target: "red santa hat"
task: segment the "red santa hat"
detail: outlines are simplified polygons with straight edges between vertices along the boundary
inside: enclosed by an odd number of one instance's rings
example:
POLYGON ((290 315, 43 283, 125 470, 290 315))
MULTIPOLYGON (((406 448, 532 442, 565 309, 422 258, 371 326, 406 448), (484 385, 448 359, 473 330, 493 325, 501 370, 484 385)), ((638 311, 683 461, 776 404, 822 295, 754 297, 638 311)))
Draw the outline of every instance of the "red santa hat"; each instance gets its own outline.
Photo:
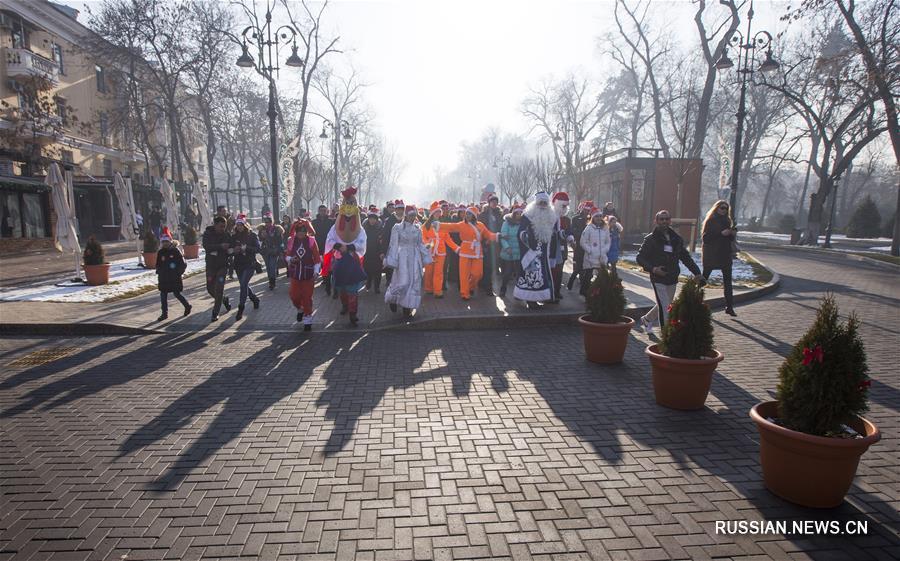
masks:
POLYGON ((480 211, 477 206, 471 206, 466 209, 466 212, 472 214, 477 217, 479 215, 480 211))
POLYGON ((347 199, 353 197, 357 194, 357 190, 356 188, 351 186, 341 192, 342 198, 347 199))
POLYGON ((314 237, 316 235, 314 227, 310 221, 302 218, 299 218, 292 224, 289 235, 291 237, 295 236, 295 232, 305 229, 308 236, 314 237))
POLYGON ((416 214, 417 212, 417 208, 415 205, 409 204, 410 205, 405 205, 405 214, 407 215, 412 214, 416 214))
POLYGON ((171 242, 173 238, 168 228, 169 227, 164 227, 162 230, 160 237, 160 241, 169 241, 171 242))
POLYGON ((591 212, 591 209, 595 208, 594 202, 591 200, 585 200, 587 201, 582 201, 579 205, 577 210, 580 211, 587 209, 591 212))
POLYGON ((235 220, 235 225, 242 225, 246 226, 247 222, 246 215, 242 214, 239 214, 235 220))
POLYGON ((398 199, 393 202, 395 209, 399 206, 399 207, 403 207, 406 205, 405 204, 402 199, 398 199))
POLYGON ((564 192, 558 192, 553 194, 551 201, 553 203, 557 202, 558 200, 561 201, 568 203, 570 199, 569 198, 568 194, 564 192))

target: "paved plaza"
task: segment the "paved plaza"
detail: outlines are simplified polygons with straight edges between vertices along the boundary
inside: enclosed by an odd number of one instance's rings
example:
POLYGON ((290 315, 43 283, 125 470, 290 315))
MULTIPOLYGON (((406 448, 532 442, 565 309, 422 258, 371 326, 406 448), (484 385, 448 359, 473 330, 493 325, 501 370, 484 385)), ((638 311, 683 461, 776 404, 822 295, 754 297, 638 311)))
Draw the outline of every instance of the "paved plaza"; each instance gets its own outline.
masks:
POLYGON ((623 365, 604 367, 585 362, 580 331, 572 324, 482 330, 476 321, 466 329, 365 330, 304 333, 262 329, 235 331, 227 320, 198 331, 115 337, 9 337, 0 339, 0 560, 280 559, 635 559, 900 559, 900 414, 900 381, 895 364, 900 330, 900 284, 895 270, 827 255, 804 255, 777 249, 753 249, 753 253, 782 276, 779 291, 738 308, 738 318, 714 313, 716 347, 725 353, 704 410, 678 413, 655 405, 643 334, 633 332, 623 365), (758 458, 758 436, 747 412, 754 403, 772 398, 781 359, 812 321, 819 297, 833 291, 844 314, 857 310, 873 380, 869 416, 884 435, 863 457, 848 499, 835 510, 811 510, 787 504, 764 489, 758 458), (869 523, 867 535, 716 534, 716 520, 851 520, 869 523))

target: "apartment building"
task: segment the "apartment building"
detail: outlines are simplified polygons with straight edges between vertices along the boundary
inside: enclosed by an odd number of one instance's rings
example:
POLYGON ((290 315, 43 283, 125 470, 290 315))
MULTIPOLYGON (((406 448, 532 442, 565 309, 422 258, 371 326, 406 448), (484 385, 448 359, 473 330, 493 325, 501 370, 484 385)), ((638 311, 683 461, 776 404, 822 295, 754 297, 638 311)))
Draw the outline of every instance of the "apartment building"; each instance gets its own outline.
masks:
MULTIPOLYGON (((0 252, 13 252, 52 246, 54 215, 48 187, 42 182, 49 166, 55 161, 73 171, 79 235, 83 238, 93 234, 102 240, 112 241, 118 238, 119 211, 112 184, 116 171, 132 178, 136 204, 146 215, 151 205, 160 204, 159 179, 153 176, 127 127, 114 119, 121 111, 126 101, 114 66, 92 55, 91 45, 97 45, 97 36, 80 21, 78 11, 65 5, 44 0, 0 0, 0 164, 0 252)), ((168 141, 163 118, 152 138, 163 145, 168 141)), ((204 146, 191 146, 192 160, 203 164, 204 146)), ((183 185, 180 190, 187 193, 189 186, 183 185)))

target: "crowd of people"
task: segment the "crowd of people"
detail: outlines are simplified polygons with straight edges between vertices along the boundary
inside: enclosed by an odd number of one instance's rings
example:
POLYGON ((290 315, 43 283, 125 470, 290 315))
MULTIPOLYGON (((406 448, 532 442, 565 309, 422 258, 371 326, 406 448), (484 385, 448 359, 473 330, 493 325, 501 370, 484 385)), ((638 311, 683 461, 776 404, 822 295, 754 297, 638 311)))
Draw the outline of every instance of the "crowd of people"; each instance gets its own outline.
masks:
MULTIPOLYGON (((237 277, 239 288, 237 320, 242 319, 248 298, 256 310, 261 302, 250 286, 251 277, 265 268, 269 290, 275 290, 281 268, 286 268, 290 297, 305 332, 313 329, 314 290, 319 285, 328 297, 341 300, 341 315, 347 315, 351 326, 359 322, 359 294, 363 291, 381 294, 390 310, 410 320, 421 306, 424 294, 443 299, 453 284, 463 303, 479 295, 508 299, 510 295, 532 310, 557 303, 563 298, 564 265, 572 253, 573 272, 565 284, 571 292, 578 282, 580 294, 585 296, 597 271, 604 267, 615 273, 622 246, 622 225, 611 202, 597 208, 592 201, 582 201, 570 218, 568 194, 537 192, 529 203, 502 207, 494 194, 481 205, 457 205, 441 199, 423 208, 396 199, 381 207, 359 208, 354 187, 343 190, 341 204, 332 209, 321 205, 313 218, 304 210, 296 220, 286 216, 277 224, 269 211, 255 229, 244 215, 232 217, 224 206, 218 207, 213 223, 204 230, 202 240, 206 255, 206 288, 213 301, 211 321, 217 321, 223 307, 228 312, 233 306, 225 292, 226 280, 237 277)), ((685 248, 684 240, 670 227, 670 214, 663 210, 656 214, 654 230, 644 238, 636 262, 649 273, 658 304, 640 320, 645 331, 652 334, 653 324, 665 321, 665 313, 675 293, 681 262, 699 278, 707 278, 714 269, 722 270, 728 313, 733 315, 731 272, 735 232, 726 201, 716 201, 703 222, 703 273, 685 248)), ((171 276, 183 266, 183 260, 168 273, 159 269, 163 311, 161 319, 167 318, 166 295, 173 292, 189 313, 190 305, 182 298, 180 280, 174 288, 171 276)), ((170 252, 172 245, 165 242, 160 252, 170 252)), ((169 255, 163 262, 172 264, 174 256, 169 255)))

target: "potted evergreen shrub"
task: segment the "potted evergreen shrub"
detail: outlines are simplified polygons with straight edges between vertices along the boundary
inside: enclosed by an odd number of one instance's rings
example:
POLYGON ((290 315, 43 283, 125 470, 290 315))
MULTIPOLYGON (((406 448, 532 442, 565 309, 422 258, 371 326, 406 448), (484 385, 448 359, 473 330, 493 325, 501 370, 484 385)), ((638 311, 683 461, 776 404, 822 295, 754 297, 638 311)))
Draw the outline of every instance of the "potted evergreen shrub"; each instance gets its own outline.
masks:
POLYGON ((159 241, 151 231, 147 231, 144 237, 143 244, 143 259, 145 264, 145 268, 155 270, 156 267, 157 253, 159 249, 159 241))
POLYGON ((99 241, 92 235, 88 239, 83 252, 83 266, 85 273, 87 284, 92 285, 104 285, 108 283, 109 275, 109 264, 105 262, 105 256, 103 248, 99 241))
POLYGON ((185 226, 183 229, 183 239, 184 243, 183 250, 184 257, 187 259, 195 259, 199 257, 199 247, 197 232, 192 226, 185 226))
POLYGON ((860 416, 867 410, 869 381, 864 347, 858 332, 859 322, 854 313, 845 323, 840 320, 837 305, 832 295, 826 295, 819 306, 814 324, 798 342, 780 367, 776 400, 758 404, 751 409, 750 416, 756 424, 760 435, 760 458, 766 487, 779 496, 800 505, 818 508, 835 507, 842 502, 854 478, 860 457, 869 447, 880 439, 880 431, 873 423, 860 416))
POLYGON ((615 273, 608 272, 606 268, 600 268, 598 276, 594 279, 586 296, 587 314, 581 316, 578 321, 582 328, 586 356, 589 361, 602 364, 621 363, 627 346, 629 332, 634 324, 634 320, 623 315, 626 303, 622 282, 615 273))
POLYGON ((656 401, 660 405, 674 409, 687 410, 703 408, 710 386, 713 374, 724 355, 713 348, 713 335, 710 308, 704 301, 704 290, 697 281, 690 279, 683 286, 679 294, 669 307, 666 324, 662 326, 660 343, 648 346, 645 351, 651 362, 653 384, 656 401))

